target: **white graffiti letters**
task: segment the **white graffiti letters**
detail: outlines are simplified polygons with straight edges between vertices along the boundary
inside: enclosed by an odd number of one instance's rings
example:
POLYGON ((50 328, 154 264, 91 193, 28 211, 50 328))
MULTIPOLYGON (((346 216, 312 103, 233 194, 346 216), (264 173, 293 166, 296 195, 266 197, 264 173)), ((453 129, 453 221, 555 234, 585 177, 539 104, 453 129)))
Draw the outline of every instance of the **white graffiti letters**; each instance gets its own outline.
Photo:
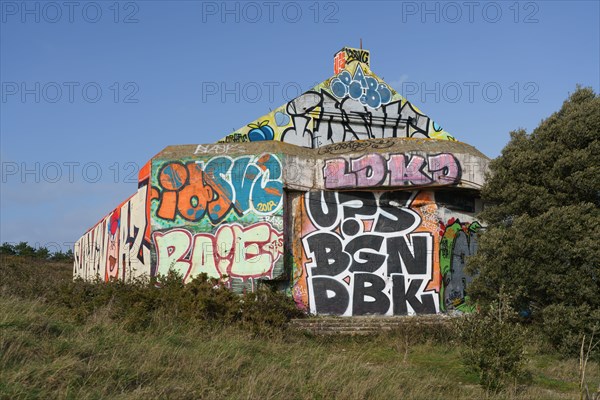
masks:
POLYGON ((307 265, 310 309, 311 313, 347 315, 379 314, 392 315, 435 313, 439 311, 439 299, 436 293, 427 291, 427 286, 432 277, 433 238, 429 232, 413 232, 421 223, 419 215, 408 207, 412 194, 408 192, 308 192, 304 198, 308 216, 315 230, 302 239, 304 250, 310 261, 307 265))
POLYGON ((184 281, 188 282, 196 276, 205 272, 209 277, 218 278, 224 275, 235 278, 247 279, 254 278, 272 278, 273 267, 283 251, 283 237, 282 233, 272 228, 270 224, 263 222, 259 222, 247 227, 237 224, 222 224, 214 234, 206 233, 198 233, 193 235, 186 229, 172 229, 166 232, 154 232, 153 237, 157 255, 157 275, 166 275, 171 269, 184 277, 184 281))

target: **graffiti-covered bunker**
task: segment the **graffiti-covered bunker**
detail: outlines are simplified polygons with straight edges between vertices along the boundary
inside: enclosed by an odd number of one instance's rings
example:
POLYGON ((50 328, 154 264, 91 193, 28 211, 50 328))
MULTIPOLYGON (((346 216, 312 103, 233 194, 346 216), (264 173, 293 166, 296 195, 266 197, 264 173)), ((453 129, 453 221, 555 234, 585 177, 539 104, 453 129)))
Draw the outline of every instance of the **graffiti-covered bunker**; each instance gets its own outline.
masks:
POLYGON ((162 275, 173 269, 189 281, 202 272, 212 277, 225 277, 227 286, 239 293, 255 290, 260 284, 270 284, 291 295, 299 307, 314 314, 355 315, 375 314, 388 315, 424 314, 464 309, 470 277, 464 273, 465 257, 476 252, 479 225, 474 216, 483 207, 478 196, 489 159, 475 148, 458 141, 370 71, 368 50, 344 48, 334 56, 334 76, 284 105, 250 123, 214 144, 169 146, 150 160, 140 171, 137 191, 81 237, 75 245, 74 276, 86 279, 122 279, 126 281, 136 277, 162 275))

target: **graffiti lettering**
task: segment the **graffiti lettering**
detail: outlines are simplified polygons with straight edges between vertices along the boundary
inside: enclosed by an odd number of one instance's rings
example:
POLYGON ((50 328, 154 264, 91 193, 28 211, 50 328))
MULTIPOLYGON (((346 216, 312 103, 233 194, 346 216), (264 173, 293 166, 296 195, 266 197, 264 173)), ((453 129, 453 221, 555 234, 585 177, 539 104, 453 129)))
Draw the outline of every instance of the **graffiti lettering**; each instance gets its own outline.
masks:
POLYGON ((360 49, 345 48, 346 57, 346 61, 348 62, 357 61, 364 63, 368 65, 369 63, 369 51, 360 49))
POLYGON ((420 216, 408 207, 412 194, 408 192, 308 192, 303 199, 313 230, 302 238, 304 251, 310 260, 306 265, 309 294, 310 312, 317 313, 347 315, 379 314, 392 315, 435 313, 439 310, 439 299, 437 293, 426 291, 426 286, 432 278, 432 266, 433 238, 429 232, 414 232, 421 222, 420 216))
POLYGON ((182 275, 186 283, 199 274, 204 273, 211 277, 219 278, 225 275, 229 277, 244 279, 272 278, 273 267, 283 252, 283 234, 275 229, 268 223, 260 222, 247 227, 236 224, 222 224, 214 234, 204 233, 197 233, 193 235, 187 230, 178 228, 163 232, 155 232, 153 236, 157 257, 157 273, 162 276, 172 270, 182 275))
POLYGON ((148 223, 145 210, 147 190, 147 184, 139 188, 137 193, 118 207, 89 231, 75 244, 74 251, 75 260, 74 265, 74 276, 86 279, 94 279, 98 278, 108 281, 112 279, 128 279, 150 273, 150 244, 145 237, 146 228, 148 223))
POLYGON ((318 154, 346 154, 346 153, 363 151, 369 148, 378 149, 384 149, 392 147, 395 143, 393 140, 382 140, 377 142, 359 141, 341 142, 325 146, 318 149, 318 154))
POLYGON ((272 200, 267 203, 259 203, 256 205, 256 209, 261 212, 269 212, 276 208, 279 205, 272 200))
POLYGON ((343 188, 390 186, 416 186, 436 184, 441 185, 450 185, 457 184, 461 177, 461 167, 457 158, 453 154, 445 153, 424 157, 419 155, 401 154, 390 154, 388 161, 381 154, 373 153, 353 159, 338 158, 326 160, 323 170, 326 189, 343 188))
POLYGON ((223 140, 227 143, 234 142, 248 142, 249 140, 248 136, 244 134, 238 133, 237 132, 226 136, 223 140))
POLYGON ((334 55, 334 72, 337 76, 346 66, 346 64, 354 61, 358 61, 363 63, 369 66, 369 60, 370 54, 368 50, 349 48, 344 48, 334 55))
POLYGON ((342 71, 338 76, 331 80, 330 87, 333 94, 337 97, 342 99, 348 97, 360 101, 361 104, 366 105, 371 108, 378 108, 382 105, 390 102, 392 97, 392 91, 385 83, 381 83, 375 78, 370 76, 366 76, 360 64, 356 69, 353 76, 346 70, 342 71))
MULTIPOLYGON (((287 104, 287 113, 291 118, 293 126, 288 128, 282 133, 281 140, 290 143, 305 147, 315 148, 329 144, 376 138, 407 137, 429 138, 433 133, 443 132, 442 128, 438 126, 425 115, 420 113, 406 100, 393 101, 376 109, 368 107, 359 100, 347 97, 340 101, 324 90, 320 92, 308 91, 287 104)), ((449 140, 455 139, 448 135, 449 140)))
POLYGON ((241 151, 243 150, 239 145, 233 144, 221 144, 207 145, 199 144, 194 152, 194 156, 201 153, 205 154, 208 153, 217 153, 226 154, 230 152, 241 151))
POLYGON ((281 164, 277 156, 266 154, 258 157, 244 156, 233 159, 227 156, 215 157, 206 162, 200 161, 190 161, 186 163, 175 161, 166 162, 158 169, 156 191, 159 204, 155 215, 165 220, 174 220, 179 217, 184 221, 201 221, 206 215, 212 224, 220 223, 231 211, 240 216, 253 211, 259 213, 272 212, 281 206, 283 190, 281 164))

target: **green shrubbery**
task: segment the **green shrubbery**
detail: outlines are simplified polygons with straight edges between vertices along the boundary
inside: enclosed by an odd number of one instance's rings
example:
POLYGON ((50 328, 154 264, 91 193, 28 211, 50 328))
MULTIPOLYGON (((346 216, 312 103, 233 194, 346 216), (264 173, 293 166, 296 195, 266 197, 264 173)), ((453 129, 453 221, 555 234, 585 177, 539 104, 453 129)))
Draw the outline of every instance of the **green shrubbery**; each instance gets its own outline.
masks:
MULTIPOLYGON (((600 309, 591 307, 587 304, 583 304, 578 306, 569 306, 562 304, 551 305, 543 309, 540 328, 547 342, 552 349, 563 355, 574 357, 579 356, 581 344, 585 335, 588 339, 593 336, 600 337, 600 309)), ((600 348, 596 347, 590 354, 590 358, 600 361, 600 348)))
POLYGON ((527 376, 525 368, 526 359, 525 355, 526 335, 526 329, 519 323, 517 315, 506 297, 501 298, 475 313, 465 316, 456 325, 460 341, 463 345, 461 353, 465 365, 479 375, 481 385, 489 391, 497 391, 510 385, 514 386, 519 381, 524 381, 527 376))
MULTIPOLYGON (((513 301, 513 309, 527 317, 533 337, 539 339, 535 347, 548 349, 565 357, 579 356, 582 340, 600 330, 600 249, 597 243, 600 232, 600 127, 600 97, 590 88, 578 88, 564 103, 560 110, 546 119, 529 135, 523 129, 511 133, 511 141, 503 148, 501 156, 490 162, 490 172, 481 193, 486 207, 480 216, 488 227, 479 237, 477 254, 468 260, 468 272, 476 276, 468 292, 484 311, 482 316, 468 316, 463 335, 472 348, 467 348, 467 362, 479 370, 483 383, 491 388, 520 374, 522 359, 521 328, 504 320, 500 294, 509 295, 513 301)), ((598 359, 597 349, 588 356, 598 359)))
POLYGON ((264 285, 260 285, 257 291, 243 295, 237 295, 222 284, 219 280, 210 278, 205 274, 201 274, 190 282, 184 285, 182 277, 172 273, 158 278, 134 280, 126 283, 118 280, 107 282, 89 282, 78 279, 73 281, 70 276, 71 271, 54 269, 51 263, 38 266, 25 258, 14 256, 4 256, 0 272, 4 278, 2 284, 2 293, 28 298, 42 298, 47 302, 67 309, 79 322, 83 322, 103 308, 113 320, 123 322, 126 329, 133 332, 151 328, 153 321, 161 320, 161 323, 194 324, 238 324, 251 330, 256 333, 268 334, 285 328, 290 319, 304 316, 289 297, 264 285))
POLYGON ((71 249, 67 250, 66 252, 62 252, 61 250, 51 253, 49 249, 45 247, 34 248, 26 242, 21 242, 17 244, 12 244, 5 241, 0 247, 0 256, 7 256, 13 255, 53 261, 67 261, 65 262, 73 261, 73 253, 71 249))

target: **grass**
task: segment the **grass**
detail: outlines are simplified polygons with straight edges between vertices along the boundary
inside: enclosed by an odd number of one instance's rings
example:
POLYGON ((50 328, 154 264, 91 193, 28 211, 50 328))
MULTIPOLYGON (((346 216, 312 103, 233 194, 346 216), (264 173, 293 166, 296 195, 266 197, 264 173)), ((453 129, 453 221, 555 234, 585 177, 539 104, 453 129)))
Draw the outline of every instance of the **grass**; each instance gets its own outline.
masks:
MULTIPOLYGON (((563 359, 558 354, 540 354, 532 348, 528 367, 533 377, 531 383, 495 395, 485 393, 478 384, 478 377, 461 365, 460 344, 452 340, 431 340, 425 337, 406 338, 401 331, 367 337, 314 337, 281 328, 259 332, 242 323, 209 323, 181 321, 159 310, 153 311, 150 324, 132 332, 126 320, 117 318, 110 301, 96 308, 83 319, 74 315, 73 309, 52 300, 53 296, 45 290, 70 282, 71 265, 45 263, 31 266, 32 261, 4 259, 1 266, 3 288, 0 292, 0 399, 281 399, 361 399, 365 398, 424 399, 569 399, 578 398, 577 360, 563 359), (14 282, 8 274, 19 269, 19 282, 14 282), (35 285, 43 281, 45 286, 36 291, 35 285), (7 287, 6 282, 14 284, 13 288, 7 287)), ((589 382, 600 381, 598 365, 594 364, 588 371, 589 382)))

